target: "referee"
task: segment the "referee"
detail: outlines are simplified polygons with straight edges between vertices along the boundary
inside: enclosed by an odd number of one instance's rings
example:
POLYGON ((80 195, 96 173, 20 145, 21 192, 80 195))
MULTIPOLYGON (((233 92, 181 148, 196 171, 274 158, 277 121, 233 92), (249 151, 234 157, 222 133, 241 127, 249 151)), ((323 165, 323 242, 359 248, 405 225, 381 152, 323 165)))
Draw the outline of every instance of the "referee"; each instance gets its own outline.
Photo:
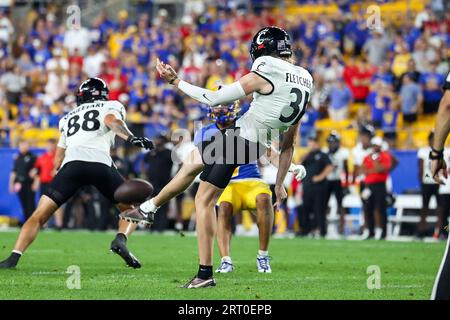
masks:
MULTIPOLYGON (((436 118, 435 133, 432 149, 429 156, 431 160, 431 170, 434 180, 440 184, 444 184, 441 175, 447 178, 448 176, 447 166, 443 158, 445 141, 450 131, 450 71, 443 86, 444 95, 440 102, 438 113, 436 118)), ((449 237, 444 255, 434 286, 431 299, 436 300, 450 300, 450 254, 449 250, 450 242, 450 237, 449 237)))

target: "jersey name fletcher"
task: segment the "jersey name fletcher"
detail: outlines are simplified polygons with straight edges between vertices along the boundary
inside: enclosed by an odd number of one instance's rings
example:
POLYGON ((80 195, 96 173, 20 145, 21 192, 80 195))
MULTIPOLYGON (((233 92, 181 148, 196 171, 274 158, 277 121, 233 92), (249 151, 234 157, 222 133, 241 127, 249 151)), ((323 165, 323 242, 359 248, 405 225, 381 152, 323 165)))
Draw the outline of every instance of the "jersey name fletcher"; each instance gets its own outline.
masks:
POLYGON ((291 83, 299 84, 310 89, 312 89, 312 81, 309 80, 311 79, 306 79, 306 78, 296 75, 297 74, 286 73, 286 82, 291 83))

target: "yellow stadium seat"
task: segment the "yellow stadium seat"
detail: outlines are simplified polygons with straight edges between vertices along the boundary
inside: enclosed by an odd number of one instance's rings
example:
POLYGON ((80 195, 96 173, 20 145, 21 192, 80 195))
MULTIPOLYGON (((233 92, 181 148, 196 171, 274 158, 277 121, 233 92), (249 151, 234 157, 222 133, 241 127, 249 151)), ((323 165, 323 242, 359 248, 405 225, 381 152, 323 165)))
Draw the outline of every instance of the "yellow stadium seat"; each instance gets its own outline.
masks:
POLYGON ((41 130, 36 128, 29 128, 31 129, 27 129, 22 133, 21 138, 25 140, 32 140, 37 139, 41 132, 41 130))
MULTIPOLYGON (((287 7, 285 13, 290 16, 309 15, 318 15, 325 14, 330 15, 335 14, 339 12, 339 8, 335 4, 327 5, 305 5, 299 6, 297 3, 296 5, 292 5, 287 7)), ((281 10, 277 8, 274 12, 278 12, 281 10)))
POLYGON ((334 121, 330 119, 325 119, 321 120, 318 120, 315 125, 317 129, 325 131, 337 130, 341 130, 346 129, 351 126, 351 120, 334 121))
POLYGON ((41 134, 40 132, 40 140, 47 141, 51 139, 58 139, 60 134, 58 129, 54 128, 51 128, 49 129, 42 130, 41 134))
POLYGON ((380 129, 377 129, 375 132, 375 134, 376 136, 381 137, 383 138, 384 136, 384 131, 380 129))
POLYGON ((358 131, 355 129, 345 129, 347 130, 343 130, 340 132, 341 136, 341 145, 347 148, 354 148, 352 147, 356 146, 358 137, 358 131))
POLYGON ((409 135, 408 131, 404 130, 398 130, 397 133, 397 145, 398 149, 404 149, 407 144, 409 135))
POLYGON ((362 103, 354 103, 349 106, 349 111, 350 117, 354 117, 362 110, 367 108, 367 105, 362 103))
POLYGON ((428 145, 428 139, 429 131, 427 130, 421 130, 413 132, 413 136, 412 134, 414 144, 417 148, 424 147, 428 145))
POLYGON ((296 146, 294 150, 293 161, 295 163, 300 163, 301 158, 307 153, 307 148, 303 148, 303 147, 296 146))
POLYGON ((420 119, 412 125, 412 128, 417 131, 417 130, 422 131, 429 131, 433 130, 435 121, 434 118, 422 118, 424 119, 420 119))

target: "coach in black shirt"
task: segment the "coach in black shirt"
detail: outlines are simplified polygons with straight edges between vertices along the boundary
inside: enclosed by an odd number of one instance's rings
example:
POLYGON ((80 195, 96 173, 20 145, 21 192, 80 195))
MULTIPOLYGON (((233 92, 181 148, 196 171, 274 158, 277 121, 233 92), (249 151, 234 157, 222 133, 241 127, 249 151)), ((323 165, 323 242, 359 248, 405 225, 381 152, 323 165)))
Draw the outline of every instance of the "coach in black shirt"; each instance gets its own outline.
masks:
POLYGON ((35 209, 35 190, 33 190, 33 179, 30 174, 36 161, 36 156, 29 151, 29 145, 27 141, 21 141, 19 144, 19 154, 14 161, 13 169, 10 176, 9 185, 9 189, 11 193, 18 193, 18 194, 26 221, 31 216, 35 209))
MULTIPOLYGON (((145 155, 143 161, 146 167, 142 172, 145 172, 148 179, 154 188, 153 194, 155 195, 159 193, 171 179, 171 174, 173 163, 170 150, 165 147, 167 139, 162 135, 155 138, 154 142, 155 148, 145 155)), ((153 227, 154 230, 162 232, 167 228, 167 219, 166 215, 169 207, 167 203, 161 207, 155 217, 155 221, 153 227)))
POLYGON ((314 236, 326 236, 327 185, 326 176, 334 170, 330 159, 327 154, 321 151, 317 135, 311 135, 308 139, 309 152, 306 154, 302 163, 306 170, 307 175, 302 182, 303 188, 303 204, 299 209, 300 230, 301 235, 306 235, 312 231, 314 236))

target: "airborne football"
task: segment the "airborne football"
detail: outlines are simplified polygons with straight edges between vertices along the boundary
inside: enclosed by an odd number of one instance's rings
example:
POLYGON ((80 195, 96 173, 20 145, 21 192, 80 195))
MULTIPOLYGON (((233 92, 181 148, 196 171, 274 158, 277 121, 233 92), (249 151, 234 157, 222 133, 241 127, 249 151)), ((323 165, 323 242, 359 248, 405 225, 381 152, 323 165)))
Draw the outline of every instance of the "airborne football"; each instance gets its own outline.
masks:
POLYGON ((440 0, 183 0, 0 0, 0 300, 146 300, 155 311, 158 300, 171 300, 163 307, 169 317, 276 316, 284 300, 450 300, 449 214, 450 210, 450 1, 440 0))

